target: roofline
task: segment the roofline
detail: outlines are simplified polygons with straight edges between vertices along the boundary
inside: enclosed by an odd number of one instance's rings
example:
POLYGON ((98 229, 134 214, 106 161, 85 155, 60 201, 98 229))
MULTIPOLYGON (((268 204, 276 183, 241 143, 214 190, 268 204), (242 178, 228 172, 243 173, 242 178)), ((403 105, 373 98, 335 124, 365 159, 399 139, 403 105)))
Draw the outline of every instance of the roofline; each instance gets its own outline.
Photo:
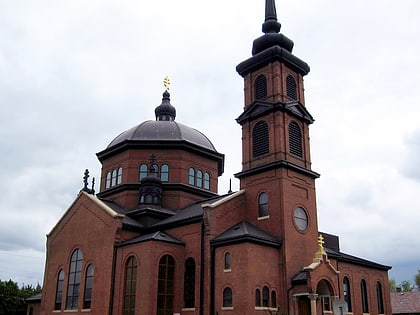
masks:
POLYGON ((203 209, 204 208, 214 208, 237 197, 237 196, 241 195, 245 193, 245 190, 240 190, 236 192, 228 195, 225 197, 213 203, 204 203, 201 205, 203 209))
POLYGON ((82 196, 84 196, 88 198, 93 202, 103 209, 107 214, 114 218, 122 218, 125 216, 124 215, 117 212, 111 208, 95 196, 87 193, 84 191, 80 191, 76 198, 75 199, 60 218, 54 226, 48 234, 47 232, 47 237, 51 235, 58 226, 63 220, 64 218, 70 210, 82 196))
POLYGON ((257 174, 261 172, 279 168, 283 168, 290 169, 299 173, 310 177, 311 178, 315 179, 320 177, 320 174, 317 173, 309 169, 300 166, 291 162, 284 160, 280 160, 271 163, 256 167, 234 174, 235 177, 240 179, 241 178, 257 174))

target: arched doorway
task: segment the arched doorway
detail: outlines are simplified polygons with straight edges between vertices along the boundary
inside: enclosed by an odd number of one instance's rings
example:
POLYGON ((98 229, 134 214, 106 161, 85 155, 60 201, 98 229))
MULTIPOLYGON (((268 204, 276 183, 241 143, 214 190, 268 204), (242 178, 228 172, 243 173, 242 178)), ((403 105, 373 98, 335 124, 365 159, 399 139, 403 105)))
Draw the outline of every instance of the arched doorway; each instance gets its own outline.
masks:
POLYGON ((332 305, 334 296, 334 291, 332 286, 328 280, 323 279, 318 282, 317 286, 316 293, 318 296, 320 303, 321 314, 324 314, 324 312, 330 312, 334 309, 332 305))

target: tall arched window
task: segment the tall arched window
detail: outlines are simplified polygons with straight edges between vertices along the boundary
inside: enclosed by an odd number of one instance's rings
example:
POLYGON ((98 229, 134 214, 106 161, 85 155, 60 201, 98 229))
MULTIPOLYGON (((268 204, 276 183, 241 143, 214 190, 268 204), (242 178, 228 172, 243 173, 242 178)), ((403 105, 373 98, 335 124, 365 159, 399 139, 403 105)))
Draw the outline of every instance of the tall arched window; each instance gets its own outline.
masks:
POLYGON ((269 305, 269 288, 266 286, 264 286, 262 292, 262 306, 264 307, 268 307, 269 305))
POLYGON ((267 96, 267 80, 265 75, 261 74, 256 79, 254 84, 255 95, 255 99, 258 100, 265 99, 267 96))
POLYGON ((122 182, 122 167, 120 167, 118 168, 117 177, 117 184, 121 184, 122 182))
POLYGON ((195 306, 195 263, 194 259, 190 257, 186 260, 185 264, 184 283, 184 307, 187 308, 194 308, 195 306))
POLYGON ((139 181, 148 175, 148 168, 147 164, 141 164, 139 167, 139 181))
POLYGON ((268 198, 268 197, 267 193, 264 192, 259 195, 258 202, 259 211, 258 214, 259 217, 264 217, 269 215, 268 198))
POLYGON ((255 294, 255 305, 256 307, 260 307, 261 305, 261 291, 258 289, 256 289, 255 294))
POLYGON ((82 253, 80 249, 76 249, 73 253, 71 257, 67 290, 66 310, 70 310, 77 309, 78 305, 79 292, 81 275, 83 259, 82 253))
POLYGON ((175 262, 173 257, 169 255, 164 255, 160 260, 159 265, 158 286, 157 309, 157 314, 162 315, 173 315, 174 289, 174 282, 175 262))
POLYGON ((106 189, 111 187, 111 172, 107 172, 106 179, 106 185, 105 187, 106 189))
POLYGON ((380 282, 377 282, 376 287, 377 300, 378 306, 378 313, 380 314, 384 314, 384 308, 383 297, 382 286, 380 282))
POLYGON ((206 172, 204 175, 204 188, 208 190, 210 189, 210 174, 206 172))
POLYGON ((347 304, 348 308, 348 312, 352 312, 351 292, 350 289, 350 282, 348 278, 346 276, 343 280, 343 291, 344 299, 347 304))
POLYGON ((57 280, 56 291, 56 296, 55 301, 54 310, 61 310, 64 284, 64 271, 61 269, 58 274, 57 280))
POLYGON ((232 289, 230 287, 226 287, 223 291, 223 307, 232 307, 233 305, 232 293, 232 289))
POLYGON ((231 268, 231 256, 230 252, 226 252, 224 258, 224 269, 226 270, 230 270, 231 268))
POLYGON ((277 306, 277 300, 276 295, 277 297, 276 291, 273 290, 271 293, 271 307, 276 308, 277 306))
POLYGON ((361 281, 361 289, 362 305, 362 309, 363 313, 369 313, 368 301, 367 288, 366 282, 363 278, 361 281))
POLYGON ((132 256, 126 261, 125 276, 124 298, 123 315, 135 315, 136 286, 137 272, 137 262, 136 257, 132 256))
POLYGON ((116 184, 117 175, 117 171, 115 170, 112 171, 111 183, 111 187, 115 186, 116 184))
POLYGON ((289 130, 289 147, 290 153, 294 155, 299 157, 303 157, 302 143, 302 139, 301 130, 298 124, 294 121, 293 121, 289 123, 288 132, 289 130))
POLYGON ((198 187, 202 187, 203 178, 203 174, 201 170, 199 170, 197 171, 196 180, 196 186, 198 187))
POLYGON ((189 183, 190 185, 194 185, 195 183, 195 172, 194 168, 190 167, 192 168, 189 168, 189 183))
POLYGON ((286 78, 286 93, 288 97, 294 100, 297 100, 297 85, 295 80, 292 75, 288 75, 286 78))
POLYGON ((167 164, 163 164, 161 167, 160 178, 161 176, 161 181, 164 182, 168 182, 169 178, 169 166, 167 164))
POLYGON ((89 264, 86 270, 85 286, 84 290, 83 309, 89 309, 91 308, 92 294, 93 283, 94 269, 92 264, 89 264))
POLYGON ((252 133, 253 153, 253 158, 258 157, 263 155, 269 153, 269 135, 268 126, 266 122, 264 121, 260 121, 258 122, 257 122, 253 129, 252 133))

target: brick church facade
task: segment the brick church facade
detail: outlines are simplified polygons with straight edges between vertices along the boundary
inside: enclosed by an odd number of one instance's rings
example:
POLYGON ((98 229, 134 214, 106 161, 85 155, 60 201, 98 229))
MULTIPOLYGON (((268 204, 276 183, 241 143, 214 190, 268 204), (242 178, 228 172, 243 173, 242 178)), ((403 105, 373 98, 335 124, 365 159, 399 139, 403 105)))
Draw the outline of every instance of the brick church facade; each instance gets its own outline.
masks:
POLYGON ((265 20, 263 24, 263 35, 254 41, 251 57, 238 65, 237 70, 244 80, 244 110, 236 120, 242 128, 242 170, 235 175, 240 181, 240 190, 222 195, 217 194, 218 178, 224 172, 224 157, 204 134, 177 121, 176 110, 171 104, 168 88, 163 93, 162 103, 155 108, 156 120, 143 122, 119 135, 97 156, 102 165, 100 192, 96 194, 88 185, 87 172, 84 187, 47 237, 47 254, 42 298, 28 301, 28 314, 56 314, 183 315, 276 314, 304 315, 327 314, 391 314, 388 275, 389 267, 340 252, 338 236, 318 231, 315 186, 315 181, 320 175, 311 169, 309 126, 314 120, 305 105, 303 79, 310 67, 292 53, 293 42, 279 31, 274 0, 266 0, 265 20))

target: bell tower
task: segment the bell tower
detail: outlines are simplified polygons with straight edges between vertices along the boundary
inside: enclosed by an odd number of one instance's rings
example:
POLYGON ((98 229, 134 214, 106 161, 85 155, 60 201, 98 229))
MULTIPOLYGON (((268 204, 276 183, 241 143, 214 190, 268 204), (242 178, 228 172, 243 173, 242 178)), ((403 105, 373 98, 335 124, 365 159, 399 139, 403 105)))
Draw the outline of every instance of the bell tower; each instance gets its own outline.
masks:
POLYGON ((281 25, 277 20, 277 14, 274 0, 265 0, 265 19, 262 27, 263 35, 253 41, 252 56, 237 66, 237 71, 244 79, 244 112, 236 119, 242 128, 242 171, 234 175, 240 180, 240 188, 246 191, 247 204, 246 219, 283 240, 282 251, 285 267, 285 276, 288 280, 310 261, 316 251, 318 234, 315 189, 315 180, 320 175, 311 170, 309 135, 309 126, 315 121, 305 105, 303 78, 310 70, 308 64, 294 55, 292 50, 295 43, 280 32, 281 25), (285 262, 296 262, 290 265, 285 262))

